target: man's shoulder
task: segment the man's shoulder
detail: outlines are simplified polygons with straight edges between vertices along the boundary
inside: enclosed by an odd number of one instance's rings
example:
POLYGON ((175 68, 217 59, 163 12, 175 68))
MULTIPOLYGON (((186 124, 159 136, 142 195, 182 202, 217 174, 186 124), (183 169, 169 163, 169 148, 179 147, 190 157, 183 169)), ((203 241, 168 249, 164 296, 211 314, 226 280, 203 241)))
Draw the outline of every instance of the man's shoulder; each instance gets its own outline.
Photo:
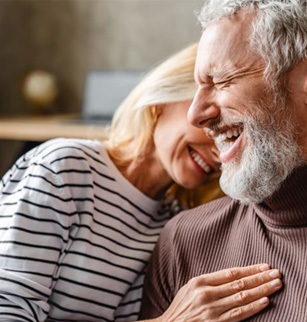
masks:
POLYGON ((206 245, 212 244, 212 241, 216 241, 212 247, 213 250, 219 243, 217 238, 227 240, 229 236, 234 234, 236 235, 242 224, 250 206, 242 204, 226 196, 189 210, 182 212, 170 220, 166 225, 161 234, 162 237, 160 243, 164 247, 171 246, 175 253, 185 254, 185 258, 190 257, 191 247, 197 249, 198 247, 202 248, 206 245))
POLYGON ((205 226, 209 226, 218 224, 227 221, 234 219, 236 215, 240 213, 239 209, 243 207, 248 207, 241 204, 235 200, 227 196, 220 198, 191 209, 182 212, 172 219, 170 225, 180 227, 181 225, 185 229, 192 226, 193 229, 202 228, 205 226))
POLYGON ((208 215, 216 215, 224 213, 231 209, 233 209, 239 206, 240 204, 235 200, 227 196, 222 197, 209 202, 203 204, 199 206, 185 211, 181 213, 181 216, 189 216, 202 217, 208 215))

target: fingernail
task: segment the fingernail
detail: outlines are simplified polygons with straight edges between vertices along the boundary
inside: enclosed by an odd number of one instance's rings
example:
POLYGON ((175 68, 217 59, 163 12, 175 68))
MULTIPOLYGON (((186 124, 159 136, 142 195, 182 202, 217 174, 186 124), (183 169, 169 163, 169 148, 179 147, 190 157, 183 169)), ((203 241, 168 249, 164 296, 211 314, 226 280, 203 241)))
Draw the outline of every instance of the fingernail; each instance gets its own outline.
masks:
POLYGON ((261 304, 267 304, 269 301, 270 300, 266 297, 262 298, 259 300, 260 305, 261 304))
POLYGON ((273 280, 270 284, 272 285, 270 286, 278 287, 282 285, 280 284, 282 284, 280 279, 275 279, 277 280, 273 280))
POLYGON ((270 266, 268 264, 264 264, 259 267, 260 271, 266 271, 270 269, 270 266))
POLYGON ((275 269, 276 270, 272 270, 269 274, 270 277, 275 278, 279 277, 280 275, 279 271, 275 269))

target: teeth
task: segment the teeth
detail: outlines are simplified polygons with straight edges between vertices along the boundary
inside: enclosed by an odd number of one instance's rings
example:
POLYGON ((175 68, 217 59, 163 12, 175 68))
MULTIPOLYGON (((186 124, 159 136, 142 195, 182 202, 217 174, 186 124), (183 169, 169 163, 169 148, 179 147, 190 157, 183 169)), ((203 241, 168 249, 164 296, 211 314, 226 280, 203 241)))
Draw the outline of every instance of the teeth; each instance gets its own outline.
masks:
POLYGON ((236 138, 242 133, 242 129, 238 128, 234 129, 230 129, 225 132, 220 134, 219 137, 219 141, 225 141, 227 137, 229 139, 233 138, 236 138))
POLYGON ((229 130, 226 132, 227 138, 231 138, 234 134, 235 133, 231 130, 229 130))
POLYGON ((240 128, 236 128, 234 129, 229 129, 225 132, 220 134, 216 137, 215 138, 215 142, 217 146, 220 151, 224 151, 231 147, 233 145, 234 141, 226 140, 229 139, 236 138, 241 134, 243 130, 240 128))
POLYGON ((211 169, 203 160, 196 152, 192 150, 191 153, 191 155, 194 161, 201 167, 204 172, 209 173, 212 171, 211 169))
POLYGON ((221 141, 223 141, 227 138, 227 134, 225 133, 224 133, 219 136, 221 141))

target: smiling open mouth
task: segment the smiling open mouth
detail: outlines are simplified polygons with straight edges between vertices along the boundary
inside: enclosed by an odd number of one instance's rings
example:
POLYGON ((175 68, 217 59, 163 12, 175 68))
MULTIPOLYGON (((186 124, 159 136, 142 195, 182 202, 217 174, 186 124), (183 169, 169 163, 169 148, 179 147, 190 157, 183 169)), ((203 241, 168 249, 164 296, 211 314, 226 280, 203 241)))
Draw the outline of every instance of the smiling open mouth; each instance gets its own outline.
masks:
POLYGON ((205 173, 210 174, 210 173, 215 170, 211 168, 201 157, 198 153, 190 148, 189 150, 192 158, 195 162, 205 173))
POLYGON ((228 129, 225 131, 214 135, 214 138, 216 145, 220 151, 220 152, 224 152, 231 148, 242 133, 243 132, 243 128, 241 127, 235 127, 237 128, 228 129))

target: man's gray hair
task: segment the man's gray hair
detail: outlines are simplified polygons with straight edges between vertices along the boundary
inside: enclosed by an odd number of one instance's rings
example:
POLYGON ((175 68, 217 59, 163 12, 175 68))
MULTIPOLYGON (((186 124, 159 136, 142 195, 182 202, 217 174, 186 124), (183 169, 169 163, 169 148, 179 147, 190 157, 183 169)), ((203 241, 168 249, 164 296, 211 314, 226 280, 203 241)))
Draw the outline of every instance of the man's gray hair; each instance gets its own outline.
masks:
POLYGON ((264 59, 266 66, 265 75, 268 81, 274 82, 286 73, 297 63, 307 59, 307 0, 208 0, 204 0, 204 5, 198 17, 204 30, 210 22, 215 22, 223 18, 231 16, 239 11, 250 12, 255 12, 256 14, 253 24, 250 39, 251 46, 264 59))

